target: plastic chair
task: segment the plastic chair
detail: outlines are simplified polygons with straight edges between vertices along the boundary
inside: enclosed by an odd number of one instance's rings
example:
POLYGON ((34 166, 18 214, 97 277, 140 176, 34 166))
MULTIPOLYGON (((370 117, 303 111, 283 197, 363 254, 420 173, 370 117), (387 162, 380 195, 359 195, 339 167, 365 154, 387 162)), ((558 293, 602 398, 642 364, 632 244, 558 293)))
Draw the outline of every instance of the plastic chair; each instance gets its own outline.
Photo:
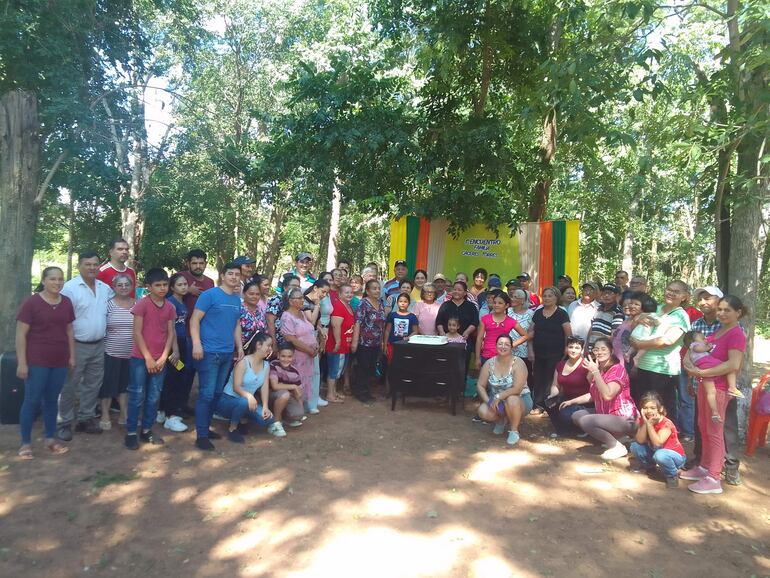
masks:
POLYGON ((770 415, 759 414, 756 410, 759 397, 770 378, 770 371, 761 378, 757 387, 753 390, 749 414, 749 419, 747 435, 747 444, 745 452, 747 456, 753 456, 757 445, 764 448, 766 444, 768 429, 770 422, 770 415))

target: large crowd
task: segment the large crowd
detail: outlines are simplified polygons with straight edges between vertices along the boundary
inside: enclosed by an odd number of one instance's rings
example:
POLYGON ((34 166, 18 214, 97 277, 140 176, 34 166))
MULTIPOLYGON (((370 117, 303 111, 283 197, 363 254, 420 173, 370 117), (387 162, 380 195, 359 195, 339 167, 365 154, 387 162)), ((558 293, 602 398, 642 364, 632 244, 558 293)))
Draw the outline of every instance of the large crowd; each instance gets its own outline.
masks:
POLYGON ((196 447, 209 452, 224 434, 231 443, 243 443, 252 423, 281 438, 329 405, 345 403, 350 397, 371 404, 387 387, 387 365, 393 358, 393 344, 419 334, 444 336, 448 342, 465 344, 467 372, 476 375, 477 422, 487 423, 512 446, 518 444, 522 419, 529 414, 551 419, 554 436, 589 436, 604 445, 603 460, 617 460, 630 454, 631 469, 660 477, 668 487, 677 487, 679 479, 690 480, 689 490, 702 494, 722 493, 721 480, 739 485, 736 378, 743 361, 747 341, 739 320, 748 314, 740 299, 710 285, 693 291, 682 280, 669 281, 658 304, 650 294, 646 278, 618 271, 612 283, 583 282, 578 294, 569 275, 560 275, 556 286, 534 291, 527 271, 506 281, 480 267, 469 278, 460 271, 451 278, 417 269, 409 278, 406 262, 396 261, 391 279, 381 281, 378 263, 369 263, 358 276, 344 260, 331 271, 313 274, 313 255, 302 251, 274 289, 270 279, 254 272, 254 260, 243 255, 222 266, 217 283, 206 275, 207 254, 199 248, 188 252, 185 270, 169 275, 163 268, 148 269, 139 288, 126 241, 111 241, 106 263, 94 251, 79 254, 77 276, 66 282, 60 267, 44 268, 38 291, 21 304, 17 317, 17 376, 26 381, 20 417, 21 459, 33 459, 32 428, 38 414, 42 413, 46 449, 55 454, 65 454, 74 432, 96 435, 113 428, 111 413, 125 429, 124 447, 135 451, 142 443, 163 445, 160 429, 183 433, 194 423, 196 447), (694 454, 688 462, 682 441, 694 441, 694 454), (215 417, 228 423, 226 434, 211 426, 215 417), (198 387, 194 407, 189 406, 196 374, 198 387))

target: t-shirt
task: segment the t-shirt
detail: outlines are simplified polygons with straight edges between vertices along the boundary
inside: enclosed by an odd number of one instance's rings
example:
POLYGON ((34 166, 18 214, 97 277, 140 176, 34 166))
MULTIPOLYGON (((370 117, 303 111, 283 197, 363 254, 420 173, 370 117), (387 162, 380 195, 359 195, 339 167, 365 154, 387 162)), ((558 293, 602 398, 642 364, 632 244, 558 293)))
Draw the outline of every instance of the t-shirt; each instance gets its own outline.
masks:
MULTIPOLYGON (((728 360, 730 350, 746 351, 746 336, 743 330, 740 326, 735 326, 719 337, 715 334, 711 335, 706 338, 709 343, 713 343, 714 347, 711 352, 712 356, 724 362, 728 360)), ((725 375, 712 378, 716 388, 727 391, 728 387, 725 375)))
POLYGON ((662 313, 662 306, 659 306, 657 314, 662 324, 656 328, 653 335, 658 336, 663 335, 668 329, 676 327, 681 329, 681 335, 674 344, 658 349, 650 349, 644 350, 644 354, 638 362, 638 368, 659 374, 672 376, 681 373, 681 359, 679 353, 683 341, 682 337, 690 328, 690 322, 686 312, 680 306, 667 313, 662 313))
MULTIPOLYGON (((518 323, 520 327, 524 332, 528 331, 532 323, 534 312, 532 309, 527 309, 522 313, 517 313, 511 308, 509 308, 507 314, 518 323)), ((528 342, 524 342, 524 343, 514 348, 513 355, 525 359, 528 357, 528 342)), ((518 332, 512 331, 510 336, 515 340, 519 338, 518 332)))
POLYGON ((120 307, 112 298, 107 304, 107 330, 105 338, 105 353, 113 357, 124 359, 130 359, 133 348, 133 316, 131 312, 131 308, 120 307))
MULTIPOLYGON (((678 432, 674 423, 668 417, 663 417, 658 423, 653 425, 654 432, 660 432, 661 429, 669 429, 671 433, 664 443, 659 449, 665 449, 673 451, 683 456, 686 455, 683 447, 678 438, 678 432)), ((638 423, 640 427, 644 427, 643 419, 639 418, 638 423)))
POLYGON ((289 367, 285 368, 281 365, 279 360, 274 360, 270 362, 270 376, 271 378, 275 377, 281 384, 301 386, 301 377, 294 365, 289 365, 289 367))
MULTIPOLYGON (((387 297, 386 303, 386 307, 390 308, 392 311, 396 311, 398 308, 397 303, 397 299, 401 294, 400 290, 399 292, 393 294, 387 297)), ((416 304, 415 301, 410 298, 410 302, 407 310, 412 313, 416 304)))
POLYGON ((440 325, 446 334, 447 328, 447 322, 449 318, 458 317, 460 324, 459 333, 463 334, 470 325, 477 326, 479 321, 478 314, 478 310, 474 304, 466 300, 459 306, 450 298, 442 304, 436 318, 437 330, 440 325))
POLYGON ((585 303, 581 300, 577 300, 569 305, 568 310, 572 331, 572 335, 586 339, 591 328, 592 322, 596 314, 598 308, 598 304, 595 300, 589 303, 585 303))
POLYGON ((233 352, 235 346, 233 337, 236 326, 240 320, 240 297, 236 294, 228 294, 219 287, 215 287, 202 293, 196 303, 195 309, 202 311, 204 315, 200 322, 200 340, 205 353, 228 353, 233 352))
POLYGON ((392 311, 388 316, 386 322, 391 325, 388 340, 389 343, 394 343, 402 340, 413 332, 415 328, 419 326, 419 322, 416 316, 412 313, 408 313, 404 315, 397 313, 399 312, 392 311))
POLYGON ((621 362, 611 366, 602 376, 605 383, 616 382, 620 385, 620 389, 617 395, 611 400, 604 400, 596 386, 594 381, 590 382, 589 391, 595 406, 595 410, 597 414, 607 414, 630 418, 634 418, 638 416, 638 412, 630 393, 630 387, 629 378, 624 366, 621 362))
POLYGON ((379 348, 382 343, 382 339, 386 316, 381 301, 376 307, 372 305, 368 298, 364 298, 356 312, 356 321, 359 325, 359 346, 374 348, 379 348))
MULTIPOLYGON (((164 299, 161 306, 156 305, 149 295, 137 301, 131 311, 134 317, 143 317, 143 324, 141 333, 149 352, 153 359, 157 359, 163 354, 168 336, 168 322, 176 320, 176 311, 174 307, 168 300, 164 299)), ((137 344, 134 342, 131 354, 133 358, 143 359, 144 357, 137 344)))
POLYGON ((176 337, 178 339, 187 337, 186 320, 188 316, 188 312, 186 307, 183 302, 178 301, 173 295, 169 295, 167 298, 174 308, 176 313, 175 324, 174 323, 176 337))
MULTIPOLYGON (((268 377, 270 365, 267 361, 262 361, 262 366, 259 370, 255 372, 251 365, 250 357, 246 356, 240 363, 245 364, 245 369, 241 386, 243 390, 253 395, 262 387, 268 377)), ((238 396, 234 389, 234 383, 235 369, 233 369, 224 388, 224 393, 233 396, 238 396)))
POLYGON ((619 327, 624 322, 624 315, 620 307, 615 306, 606 311, 602 306, 597 310, 591 323, 589 343, 592 344, 601 336, 610 337, 613 331, 619 327))
POLYGON ((61 301, 56 305, 50 305, 38 293, 24 300, 17 314, 16 319, 30 326, 26 339, 27 344, 26 353, 28 366, 35 366, 51 368, 62 367, 67 367, 70 355, 67 333, 67 326, 74 321, 75 317, 74 309, 68 297, 61 295, 61 301))
POLYGON ((564 367, 566 366, 566 360, 562 360, 556 365, 557 383, 561 388, 564 398, 567 400, 575 398, 589 392, 588 371, 579 363, 577 367, 568 375, 563 374, 564 367))
POLYGON ((563 325, 570 322, 570 318, 563 309, 556 307, 554 313, 548 317, 545 316, 542 308, 535 311, 533 316, 534 334, 532 342, 535 355, 543 357, 558 357, 563 355, 566 340, 563 325))
POLYGON ((534 292, 528 292, 529 299, 530 303, 530 309, 535 310, 542 305, 540 296, 534 292))
POLYGON ((441 305, 434 302, 430 304, 422 301, 420 301, 414 304, 413 312, 418 320, 421 332, 424 335, 436 335, 436 318, 441 305))
POLYGON ((135 297, 136 289, 136 272, 130 267, 126 266, 124 270, 122 271, 117 270, 109 261, 101 266, 96 278, 105 283, 111 288, 113 287, 113 280, 116 275, 121 274, 127 274, 132 280, 132 286, 131 297, 135 297))
POLYGON ((353 327, 355 323, 355 318, 352 310, 349 310, 342 301, 338 300, 334 303, 331 317, 341 318, 342 322, 340 330, 341 341, 339 349, 335 352, 334 350, 335 344, 334 333, 334 329, 330 326, 326 347, 327 353, 345 354, 349 353, 353 335, 353 327))
POLYGON ((481 355, 486 358, 490 358, 496 356, 496 343, 499 336, 505 334, 509 334, 517 328, 518 323, 506 314, 502 322, 496 322, 493 318, 493 314, 487 314, 481 318, 481 322, 485 325, 485 333, 481 351, 481 355))
MULTIPOLYGON (((200 289, 201 293, 207 290, 214 288, 214 281, 208 277, 204 275, 197 277, 189 271, 182 271, 181 274, 187 281, 189 286, 194 286, 200 289)), ((188 317, 192 314, 199 296, 200 295, 194 295, 189 292, 184 296, 183 301, 188 311, 188 317)))

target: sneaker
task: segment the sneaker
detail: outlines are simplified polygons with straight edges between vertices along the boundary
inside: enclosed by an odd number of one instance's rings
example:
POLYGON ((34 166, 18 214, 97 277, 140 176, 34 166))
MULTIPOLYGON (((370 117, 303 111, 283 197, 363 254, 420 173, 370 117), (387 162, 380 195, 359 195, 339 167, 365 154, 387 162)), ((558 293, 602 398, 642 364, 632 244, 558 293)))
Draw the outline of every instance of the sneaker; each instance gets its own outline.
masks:
POLYGON ((555 432, 553 432, 549 435, 550 439, 557 439, 559 438, 559 434, 555 432))
POLYGON ((294 428, 299 427, 303 425, 303 422, 300 420, 295 420, 287 423, 288 428, 289 427, 293 427, 294 428))
POLYGON ((102 431, 107 431, 111 430, 112 426, 112 425, 111 421, 99 421, 99 426, 102 431))
POLYGON ((316 408, 312 408, 308 410, 308 413, 312 415, 316 415, 320 413, 320 412, 321 411, 316 408))
POLYGON ((243 435, 241 434, 236 430, 232 431, 228 431, 228 440, 234 443, 238 443, 241 444, 245 443, 245 439, 243 435))
POLYGON ((679 437, 679 441, 683 443, 690 443, 694 441, 694 436, 688 435, 683 435, 679 437))
POLYGON ((220 434, 213 430, 209 429, 208 436, 209 439, 214 440, 218 440, 222 438, 221 434, 220 434))
POLYGON ((94 419, 89 419, 77 423, 75 430, 77 432, 83 432, 89 434, 101 434, 102 430, 94 419))
POLYGON ((501 435, 504 433, 506 425, 506 421, 505 420, 501 420, 501 421, 496 422, 493 428, 493 434, 497 435, 501 435))
POLYGON ((140 433, 140 440, 144 443, 149 443, 153 445, 162 445, 165 443, 163 438, 149 430, 149 431, 140 433))
POLYGON ((708 476, 708 471, 704 468, 700 466, 695 466, 695 467, 685 471, 681 472, 679 476, 682 479, 690 481, 698 481, 708 476))
POLYGON ((286 433, 281 423, 280 422, 276 422, 267 427, 267 433, 272 435, 276 437, 285 437, 286 433))
POLYGON ((729 485, 734 486, 740 486, 742 482, 741 476, 738 470, 731 470, 725 469, 723 472, 723 478, 725 482, 729 485))
POLYGON ((325 407, 329 405, 329 402, 321 398, 319 398, 318 403, 318 407, 325 407))
POLYGON ((519 432, 515 431, 509 431, 507 439, 507 444, 511 445, 515 445, 519 442, 520 438, 519 432))
POLYGON ((176 432, 183 432, 187 430, 188 426, 182 421, 181 417, 177 416, 171 416, 164 421, 163 428, 176 432))
POLYGON ((61 440, 66 442, 71 441, 73 436, 72 429, 70 425, 59 426, 57 433, 57 437, 61 440))
POLYGON ((708 475, 707 475, 697 482, 688 486, 689 490, 695 493, 702 494, 720 494, 723 492, 720 481, 717 480, 708 475))
POLYGON ((156 423, 161 424, 165 424, 163 423, 167 420, 165 411, 158 411, 156 417, 156 423))
POLYGON ((118 421, 118 425, 125 426, 127 422, 127 419, 123 418, 119 418, 118 421))
POLYGON ((617 443, 614 447, 607 450, 601 454, 601 458, 606 461, 609 461, 621 458, 627 455, 628 451, 626 447, 622 443, 617 443))
POLYGON ((124 439, 124 444, 127 449, 132 450, 139 450, 139 445, 138 436, 135 434, 127 434, 124 439))
POLYGON ((219 420, 222 421, 229 421, 229 418, 228 418, 216 413, 213 414, 213 419, 219 420))
POLYGON ((205 451, 214 451, 215 447, 208 438, 204 438, 198 437, 195 442, 195 446, 199 449, 205 451))
POLYGON ((679 487, 679 478, 675 476, 673 477, 666 477, 665 482, 667 490, 668 489, 675 489, 679 487))
POLYGON ((477 415, 472 418, 472 422, 475 423, 484 423, 484 420, 483 420, 477 415))

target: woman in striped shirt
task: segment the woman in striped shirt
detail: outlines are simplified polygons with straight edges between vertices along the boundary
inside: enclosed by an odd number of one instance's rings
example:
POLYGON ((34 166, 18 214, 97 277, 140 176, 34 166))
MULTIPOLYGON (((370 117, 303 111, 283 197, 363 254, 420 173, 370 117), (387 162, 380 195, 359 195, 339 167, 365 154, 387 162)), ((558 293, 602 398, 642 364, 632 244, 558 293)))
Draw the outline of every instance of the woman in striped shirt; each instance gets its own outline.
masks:
POLYGON ((126 424, 127 398, 127 388, 129 377, 129 362, 133 345, 133 316, 130 311, 137 300, 132 296, 134 287, 132 278, 126 274, 120 273, 113 278, 113 289, 116 295, 107 302, 107 327, 105 341, 105 352, 104 379, 99 394, 101 408, 100 429, 105 430, 110 430, 112 426, 109 413, 113 397, 117 398, 120 406, 119 424, 126 424))

